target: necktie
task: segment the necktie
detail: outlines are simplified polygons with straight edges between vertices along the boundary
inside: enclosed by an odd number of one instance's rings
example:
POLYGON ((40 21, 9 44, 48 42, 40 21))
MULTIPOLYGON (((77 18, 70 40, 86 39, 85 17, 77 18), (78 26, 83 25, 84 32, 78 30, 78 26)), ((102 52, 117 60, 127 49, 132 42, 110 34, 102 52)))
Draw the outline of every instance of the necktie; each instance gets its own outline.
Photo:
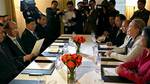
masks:
POLYGON ((37 38, 35 39, 39 39, 37 35, 35 34, 37 33, 33 33, 33 36, 37 38))
POLYGON ((0 52, 4 55, 6 55, 2 48, 1 44, 0 46, 0 52))
POLYGON ((131 48, 133 46, 134 42, 132 39, 130 39, 127 44, 125 48, 125 54, 128 54, 128 48, 131 48))
POLYGON ((14 42, 16 45, 22 52, 23 53, 25 54, 24 50, 22 48, 17 40, 18 39, 14 39, 14 42))

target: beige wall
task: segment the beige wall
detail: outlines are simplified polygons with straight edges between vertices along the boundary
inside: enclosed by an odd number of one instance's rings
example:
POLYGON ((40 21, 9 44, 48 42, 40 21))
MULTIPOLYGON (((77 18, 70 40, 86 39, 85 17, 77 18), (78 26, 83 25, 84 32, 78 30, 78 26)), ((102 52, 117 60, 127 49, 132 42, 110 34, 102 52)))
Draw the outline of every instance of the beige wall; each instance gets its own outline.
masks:
POLYGON ((7 14, 6 5, 5 4, 5 0, 0 0, 0 15, 3 15, 7 14))
POLYGON ((20 33, 20 36, 23 31, 25 27, 25 22, 21 11, 20 10, 20 0, 14 0, 15 11, 16 13, 16 18, 18 29, 20 33))

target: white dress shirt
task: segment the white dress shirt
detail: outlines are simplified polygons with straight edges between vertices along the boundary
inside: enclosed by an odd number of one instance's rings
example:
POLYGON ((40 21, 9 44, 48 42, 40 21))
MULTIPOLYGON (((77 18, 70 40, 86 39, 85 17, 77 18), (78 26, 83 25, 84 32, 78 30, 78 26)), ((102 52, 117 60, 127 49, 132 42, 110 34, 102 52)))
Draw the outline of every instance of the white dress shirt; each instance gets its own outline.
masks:
POLYGON ((125 48, 127 45, 130 39, 131 39, 129 35, 126 35, 124 42, 120 47, 113 47, 115 48, 111 51, 118 53, 124 53, 125 52, 125 48))
POLYGON ((62 18, 63 21, 65 26, 71 26, 76 24, 72 22, 71 24, 69 21, 70 20, 73 18, 76 18, 76 15, 74 11, 66 11, 62 18))

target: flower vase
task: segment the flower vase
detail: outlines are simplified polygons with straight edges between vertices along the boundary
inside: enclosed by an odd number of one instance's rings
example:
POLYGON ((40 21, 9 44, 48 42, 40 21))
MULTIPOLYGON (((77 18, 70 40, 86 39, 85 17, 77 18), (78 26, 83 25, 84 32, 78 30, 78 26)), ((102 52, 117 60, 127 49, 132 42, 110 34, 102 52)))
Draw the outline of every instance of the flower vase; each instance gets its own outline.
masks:
POLYGON ((76 43, 77 47, 76 53, 79 54, 80 52, 80 46, 81 44, 80 43, 76 43))
POLYGON ((76 83, 75 78, 75 71, 73 69, 72 71, 68 70, 67 77, 67 84, 75 84, 76 83))

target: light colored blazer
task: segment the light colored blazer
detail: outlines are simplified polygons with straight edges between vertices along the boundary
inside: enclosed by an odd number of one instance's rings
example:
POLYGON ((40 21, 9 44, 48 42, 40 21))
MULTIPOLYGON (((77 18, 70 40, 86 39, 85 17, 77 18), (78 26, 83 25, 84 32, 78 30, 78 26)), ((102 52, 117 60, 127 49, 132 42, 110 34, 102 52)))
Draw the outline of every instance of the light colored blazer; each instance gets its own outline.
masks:
POLYGON ((142 45, 140 44, 141 40, 140 41, 140 36, 138 36, 135 40, 134 44, 133 44, 132 48, 129 49, 128 51, 129 51, 127 55, 117 54, 119 53, 114 52, 110 55, 112 58, 120 60, 126 62, 134 59, 138 56, 139 56, 140 53, 142 53, 143 49, 142 45))
POLYGON ((128 34, 125 38, 124 43, 119 47, 113 47, 115 48, 111 51, 118 53, 124 53, 125 52, 125 48, 128 43, 130 39, 130 36, 128 34))

